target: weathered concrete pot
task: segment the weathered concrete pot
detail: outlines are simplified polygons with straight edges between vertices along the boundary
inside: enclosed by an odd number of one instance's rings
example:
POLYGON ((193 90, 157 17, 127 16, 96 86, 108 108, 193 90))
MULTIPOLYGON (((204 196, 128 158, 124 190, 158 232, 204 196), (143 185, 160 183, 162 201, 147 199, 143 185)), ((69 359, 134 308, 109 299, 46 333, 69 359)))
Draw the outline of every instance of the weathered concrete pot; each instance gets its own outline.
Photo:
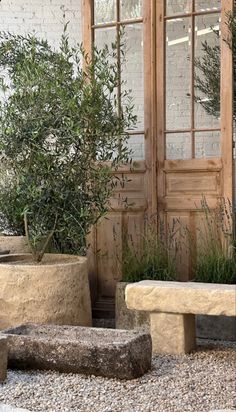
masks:
POLYGON ((125 300, 125 288, 130 283, 124 282, 118 282, 116 286, 115 309, 116 325, 116 329, 124 329, 128 330, 133 329, 137 329, 144 330, 149 332, 150 328, 150 318, 148 313, 146 312, 131 310, 127 308, 125 300))
POLYGON ((90 326, 92 322, 91 313, 91 306, 87 267, 87 258, 68 255, 46 254, 40 264, 33 263, 30 254, 23 254, 21 255, 10 255, 0 256, 0 329, 4 329, 10 327, 29 322, 40 323, 60 324, 90 326))
MULTIPOLYGON (((230 341, 236 341, 236 318, 229 316, 218 316, 196 315, 196 336, 199 338, 206 339, 230 341)), ((150 330, 150 318, 148 312, 137 311, 128 309, 125 302, 125 288, 130 283, 118 282, 116 288, 116 329, 140 329, 149 332, 150 330)))
POLYGON ((5 236, 1 235, 0 238, 0 253, 1 251, 1 250, 8 251, 12 254, 25 253, 29 253, 29 249, 25 236, 5 236))

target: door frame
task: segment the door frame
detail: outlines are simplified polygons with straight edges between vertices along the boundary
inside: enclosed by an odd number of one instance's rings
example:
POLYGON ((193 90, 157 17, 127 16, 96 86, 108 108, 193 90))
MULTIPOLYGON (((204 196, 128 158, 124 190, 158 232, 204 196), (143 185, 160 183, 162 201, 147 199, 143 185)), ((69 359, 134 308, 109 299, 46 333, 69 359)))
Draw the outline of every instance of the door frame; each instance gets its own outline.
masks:
MULTIPOLYGON (((143 0, 144 4, 143 24, 144 28, 144 103, 145 111, 144 115, 145 149, 145 161, 140 162, 145 175, 143 188, 147 204, 146 209, 149 215, 163 214, 165 210, 165 140, 164 136, 165 126, 165 28, 164 20, 166 0, 143 0)), ((223 39, 227 34, 227 28, 225 24, 227 12, 233 10, 233 0, 222 0, 222 9, 221 16, 222 20, 221 53, 221 145, 222 152, 220 161, 222 165, 222 191, 220 195, 232 201, 233 197, 233 62, 231 50, 223 39)), ((108 312, 112 312, 114 308, 114 301, 101 301, 97 295, 98 279, 98 266, 94 250, 98 249, 96 231, 94 227, 89 237, 93 249, 88 252, 90 274, 92 289, 92 301, 101 313, 106 306, 108 312)), ((93 0, 82 0, 83 45, 86 52, 91 55, 93 39, 93 0)), ((215 170, 220 169, 219 160, 213 164, 215 170)), ((197 167, 201 168, 201 158, 197 167)))

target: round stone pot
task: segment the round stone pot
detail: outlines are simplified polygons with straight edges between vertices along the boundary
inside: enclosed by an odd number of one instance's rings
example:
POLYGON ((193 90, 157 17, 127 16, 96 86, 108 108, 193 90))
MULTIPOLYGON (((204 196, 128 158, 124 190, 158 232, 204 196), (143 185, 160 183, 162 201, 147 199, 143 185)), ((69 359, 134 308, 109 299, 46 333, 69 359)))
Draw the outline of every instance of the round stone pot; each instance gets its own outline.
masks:
POLYGON ((30 254, 20 254, 16 255, 10 255, 0 256, 0 330, 21 324, 30 322, 35 323, 44 323, 64 325, 70 325, 91 326, 92 322, 90 293, 89 288, 87 265, 87 258, 69 255, 51 254, 45 254, 42 263, 34 263, 30 254))

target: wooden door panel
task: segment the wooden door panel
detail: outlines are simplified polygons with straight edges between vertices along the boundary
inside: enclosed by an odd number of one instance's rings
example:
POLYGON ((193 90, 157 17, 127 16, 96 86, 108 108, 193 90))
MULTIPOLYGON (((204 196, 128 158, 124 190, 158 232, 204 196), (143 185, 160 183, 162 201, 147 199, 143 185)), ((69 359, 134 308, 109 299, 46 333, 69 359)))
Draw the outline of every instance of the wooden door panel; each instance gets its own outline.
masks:
POLYGON ((179 250, 177 262, 177 267, 179 274, 181 280, 187 280, 192 277, 192 267, 193 251, 197 243, 196 239, 202 217, 202 205, 203 199, 207 199, 207 203, 210 208, 216 208, 219 197, 221 194, 222 164, 221 159, 192 159, 191 162, 183 160, 171 161, 165 161, 165 166, 163 171, 164 185, 164 189, 162 207, 165 214, 169 226, 173 225, 173 222, 179 222, 180 230, 178 233, 177 244, 179 241, 179 250))
POLYGON ((122 213, 119 212, 115 213, 110 212, 107 217, 102 219, 97 226, 97 242, 98 248, 97 252, 98 286, 98 292, 99 296, 106 297, 110 297, 114 296, 114 291, 115 285, 117 281, 120 277, 121 267, 121 261, 120 261, 122 242, 122 213))
POLYGON ((129 166, 123 167, 118 171, 113 174, 118 177, 118 182, 113 195, 109 202, 109 213, 103 218, 99 222, 94 228, 89 238, 90 247, 89 254, 89 273, 93 300, 95 309, 101 306, 105 307, 107 302, 114 300, 116 284, 122 277, 122 250, 125 237, 136 246, 143 230, 147 203, 145 192, 145 185, 146 167, 145 162, 135 162, 135 167, 130 168, 129 166))

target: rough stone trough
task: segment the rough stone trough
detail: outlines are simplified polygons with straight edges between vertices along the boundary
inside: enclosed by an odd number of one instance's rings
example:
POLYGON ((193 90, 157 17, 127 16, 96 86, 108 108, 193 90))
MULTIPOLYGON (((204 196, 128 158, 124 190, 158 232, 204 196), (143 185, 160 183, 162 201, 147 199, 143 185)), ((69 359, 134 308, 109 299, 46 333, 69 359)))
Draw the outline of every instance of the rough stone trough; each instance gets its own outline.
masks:
POLYGON ((8 357, 9 366, 13 368, 26 369, 35 369, 56 370, 61 372, 74 373, 80 373, 92 375, 99 375, 110 378, 131 379, 141 376, 149 370, 151 366, 152 351, 150 334, 131 331, 69 326, 27 324, 15 328, 2 331, 8 338, 8 348, 9 352, 8 357))
POLYGON ((191 352, 196 346, 196 336, 195 315, 199 314, 204 315, 213 315, 236 316, 236 292, 235 285, 214 284, 191 282, 144 281, 131 284, 126 287, 126 302, 128 309, 132 309, 142 311, 150 312, 150 327, 154 354, 182 354, 191 352))

